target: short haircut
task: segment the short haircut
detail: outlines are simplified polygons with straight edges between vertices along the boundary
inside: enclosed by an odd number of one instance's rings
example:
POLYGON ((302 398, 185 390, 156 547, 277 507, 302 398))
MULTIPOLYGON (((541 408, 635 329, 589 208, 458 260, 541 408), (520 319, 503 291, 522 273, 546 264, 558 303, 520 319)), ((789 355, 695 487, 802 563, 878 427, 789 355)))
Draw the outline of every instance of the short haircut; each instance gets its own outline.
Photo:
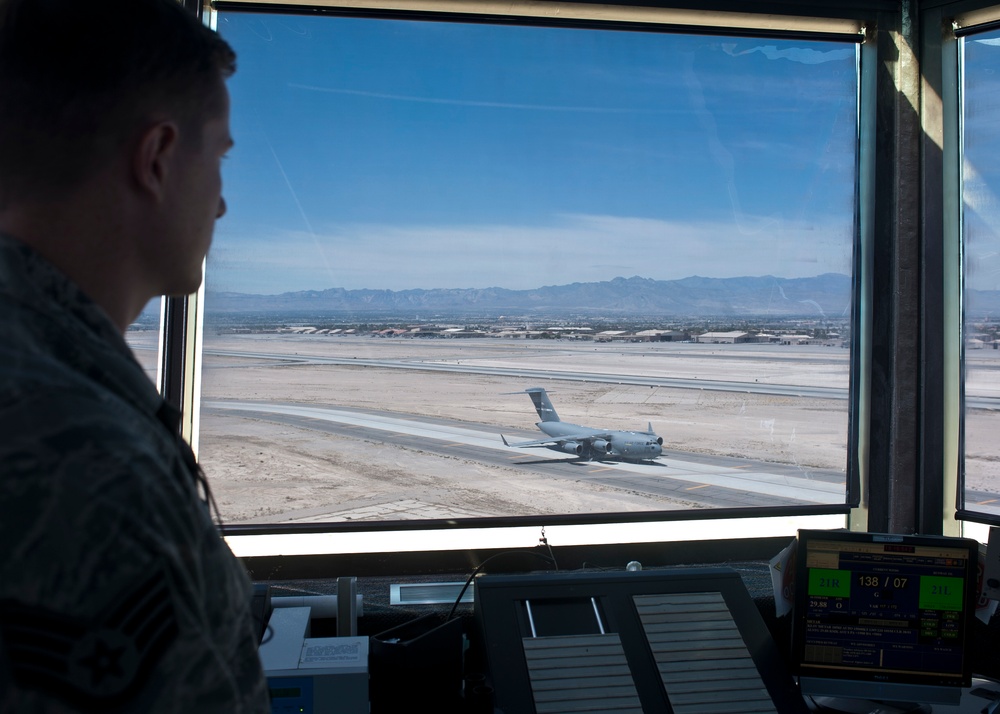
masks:
POLYGON ((0 208, 14 201, 59 197, 100 169, 152 118, 160 115, 183 122, 203 121, 221 112, 222 82, 235 71, 235 54, 229 45, 174 0, 0 0, 0 208))

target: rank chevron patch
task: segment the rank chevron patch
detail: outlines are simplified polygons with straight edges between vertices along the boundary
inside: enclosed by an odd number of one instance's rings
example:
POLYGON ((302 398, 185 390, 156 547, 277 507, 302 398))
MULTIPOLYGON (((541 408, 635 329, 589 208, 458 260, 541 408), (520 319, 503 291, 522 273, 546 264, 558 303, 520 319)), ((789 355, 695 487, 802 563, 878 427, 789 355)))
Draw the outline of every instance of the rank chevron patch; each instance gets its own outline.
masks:
POLYGON ((82 708, 107 710, 124 704, 139 691, 165 651, 177 637, 178 626, 166 575, 158 570, 154 575, 117 598, 101 617, 90 620, 75 618, 41 607, 26 605, 12 599, 0 600, 0 638, 15 681, 23 688, 41 690, 82 708))

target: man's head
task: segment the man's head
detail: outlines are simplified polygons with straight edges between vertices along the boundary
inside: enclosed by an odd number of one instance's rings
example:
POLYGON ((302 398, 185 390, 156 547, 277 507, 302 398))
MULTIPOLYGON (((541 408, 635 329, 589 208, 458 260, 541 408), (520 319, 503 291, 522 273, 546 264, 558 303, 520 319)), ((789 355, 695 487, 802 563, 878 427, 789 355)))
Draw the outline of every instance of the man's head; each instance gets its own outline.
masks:
POLYGON ((99 4, 82 0, 0 0, 0 208, 13 201, 48 199, 70 189, 103 167, 122 145, 132 140, 142 124, 167 109, 192 127, 223 110, 222 81, 235 70, 235 56, 229 46, 173 0, 103 0, 99 4))
POLYGON ((220 161, 232 143, 229 131, 229 98, 224 82, 235 70, 235 55, 230 46, 172 0, 0 0, 0 229, 31 246, 65 272, 124 329, 151 297, 184 294, 197 290, 216 219, 226 210, 221 195, 220 161))

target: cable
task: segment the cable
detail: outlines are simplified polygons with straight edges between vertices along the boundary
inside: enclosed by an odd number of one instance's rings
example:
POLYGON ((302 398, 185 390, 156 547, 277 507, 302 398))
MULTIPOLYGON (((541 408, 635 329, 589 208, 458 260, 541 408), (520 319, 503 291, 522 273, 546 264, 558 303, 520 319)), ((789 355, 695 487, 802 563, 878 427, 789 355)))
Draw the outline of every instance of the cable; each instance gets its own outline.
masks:
POLYGON ((560 570, 556 561, 554 554, 545 534, 545 529, 546 528, 542 527, 539 542, 540 544, 545 545, 548 550, 554 566, 556 571, 560 570))
MULTIPOLYGON (((478 573, 491 561, 502 556, 512 555, 516 554, 521 555, 528 554, 545 560, 550 562, 554 565, 556 570, 558 570, 558 566, 553 555, 547 555, 533 551, 516 550, 497 553, 485 560, 473 570, 465 583, 452 607, 446 620, 451 620, 464 594, 478 573)), ((549 549, 551 554, 551 547, 549 549)), ((548 545, 546 541, 545 545, 548 545)))

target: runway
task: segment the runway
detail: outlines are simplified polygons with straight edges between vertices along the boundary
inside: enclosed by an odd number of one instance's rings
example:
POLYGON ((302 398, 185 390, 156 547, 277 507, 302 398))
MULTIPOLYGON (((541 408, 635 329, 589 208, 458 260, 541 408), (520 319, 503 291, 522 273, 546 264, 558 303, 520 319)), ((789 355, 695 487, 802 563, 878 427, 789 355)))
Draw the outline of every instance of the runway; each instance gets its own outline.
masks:
POLYGON ((486 375, 536 380, 558 379, 575 381, 638 386, 692 389, 798 397, 847 400, 848 389, 834 387, 761 384, 752 382, 692 378, 649 377, 636 375, 550 369, 545 370, 488 366, 482 364, 412 359, 375 359, 332 357, 309 355, 205 349, 205 355, 253 360, 266 360, 285 365, 338 365, 486 375))
MULTIPOLYGON (((337 365, 489 375, 538 380, 562 379, 583 382, 715 391, 764 395, 846 400, 849 396, 848 389, 840 387, 769 384, 737 380, 637 376, 633 374, 572 371, 553 369, 542 370, 488 366, 479 364, 418 359, 379 359, 344 357, 206 348, 203 353, 207 356, 247 359, 249 366, 271 361, 274 366, 307 365, 337 365)), ((966 393, 965 403, 968 408, 1000 412, 1000 397, 986 394, 966 393)), ((143 351, 156 350, 152 345, 132 344, 134 350, 143 351)), ((703 357, 710 360, 717 355, 703 357)))
MULTIPOLYGON (((584 479, 655 496, 684 499, 710 508, 844 503, 846 481, 841 473, 773 464, 756 463, 746 460, 686 454, 670 450, 654 462, 637 463, 581 461, 548 449, 515 449, 503 445, 499 432, 489 427, 440 420, 340 408, 251 401, 212 401, 203 402, 203 409, 209 412, 237 414, 287 425, 355 438, 365 438, 385 442, 384 448, 413 448, 462 457, 495 465, 515 466, 551 477, 576 480, 584 479)), ((513 442, 537 438, 537 434, 512 430, 503 432, 513 442)))

